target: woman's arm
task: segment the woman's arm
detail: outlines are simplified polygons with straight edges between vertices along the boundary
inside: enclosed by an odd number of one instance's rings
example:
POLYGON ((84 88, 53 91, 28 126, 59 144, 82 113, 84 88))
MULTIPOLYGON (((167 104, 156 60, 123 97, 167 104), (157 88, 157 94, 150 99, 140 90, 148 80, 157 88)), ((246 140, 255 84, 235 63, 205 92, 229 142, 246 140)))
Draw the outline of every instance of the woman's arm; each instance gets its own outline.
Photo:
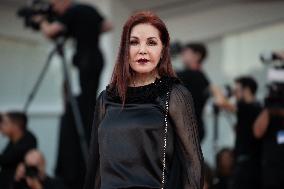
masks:
POLYGON ((100 187, 100 171, 99 173, 100 167, 99 147, 98 142, 98 128, 100 123, 103 118, 105 113, 105 109, 103 101, 104 90, 103 93, 102 91, 97 99, 95 109, 94 118, 92 126, 91 142, 90 145, 88 161, 87 166, 87 170, 85 180, 84 189, 99 189, 100 187))
POLYGON ((203 175, 203 157, 201 149, 199 140, 197 124, 194 110, 192 97, 189 91, 183 86, 179 84, 174 86, 171 93, 170 98, 169 108, 170 118, 172 119, 178 140, 178 145, 180 147, 182 154, 181 160, 182 160, 184 165, 183 180, 184 185, 183 189, 202 189, 204 180, 203 175))

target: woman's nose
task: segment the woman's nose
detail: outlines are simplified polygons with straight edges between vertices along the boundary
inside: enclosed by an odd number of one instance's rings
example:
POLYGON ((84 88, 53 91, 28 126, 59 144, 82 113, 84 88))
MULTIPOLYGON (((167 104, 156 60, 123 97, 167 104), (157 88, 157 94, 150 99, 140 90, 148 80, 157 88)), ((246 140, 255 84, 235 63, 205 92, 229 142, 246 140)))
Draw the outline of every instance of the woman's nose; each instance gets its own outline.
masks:
POLYGON ((142 45, 144 44, 140 45, 139 54, 147 54, 147 52, 146 45, 142 45))

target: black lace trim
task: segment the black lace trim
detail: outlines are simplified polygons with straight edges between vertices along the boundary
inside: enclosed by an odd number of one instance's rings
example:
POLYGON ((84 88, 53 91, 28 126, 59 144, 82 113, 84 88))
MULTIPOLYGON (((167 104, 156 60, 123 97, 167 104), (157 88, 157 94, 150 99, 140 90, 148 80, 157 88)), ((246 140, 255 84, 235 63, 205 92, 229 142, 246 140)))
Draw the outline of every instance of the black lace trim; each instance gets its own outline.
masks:
MULTIPOLYGON (((137 103, 150 103, 155 101, 157 97, 162 95, 166 93, 171 86, 175 83, 180 83, 180 81, 177 77, 162 76, 161 78, 157 78, 154 83, 149 84, 147 85, 136 87, 128 87, 126 97, 126 104, 137 103)), ((123 103, 122 102, 118 94, 118 92, 116 88, 111 88, 109 84, 106 88, 106 95, 107 99, 113 102, 119 103, 123 103)))

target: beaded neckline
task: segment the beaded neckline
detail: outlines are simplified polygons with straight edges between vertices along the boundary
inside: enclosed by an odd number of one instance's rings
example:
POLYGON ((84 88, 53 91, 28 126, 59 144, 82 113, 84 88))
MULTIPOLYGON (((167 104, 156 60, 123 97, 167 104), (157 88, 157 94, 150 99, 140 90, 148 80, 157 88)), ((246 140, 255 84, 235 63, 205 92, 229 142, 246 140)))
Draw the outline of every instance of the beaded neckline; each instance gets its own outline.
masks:
POLYGON ((154 85, 161 80, 161 78, 157 78, 157 76, 154 81, 155 82, 152 82, 148 84, 140 86, 128 86, 128 90, 133 90, 141 88, 149 87, 153 85, 154 85))
MULTIPOLYGON (((126 95, 126 99, 125 103, 147 103, 154 102, 158 96, 165 94, 166 92, 172 84, 176 83, 180 83, 180 80, 175 77, 163 76, 160 78, 156 78, 156 80, 152 83, 145 85, 136 87, 130 86, 128 86, 126 95)), ((121 103, 121 100, 116 89, 117 88, 112 88, 108 85, 106 88, 107 99, 114 102, 119 103, 121 103)))

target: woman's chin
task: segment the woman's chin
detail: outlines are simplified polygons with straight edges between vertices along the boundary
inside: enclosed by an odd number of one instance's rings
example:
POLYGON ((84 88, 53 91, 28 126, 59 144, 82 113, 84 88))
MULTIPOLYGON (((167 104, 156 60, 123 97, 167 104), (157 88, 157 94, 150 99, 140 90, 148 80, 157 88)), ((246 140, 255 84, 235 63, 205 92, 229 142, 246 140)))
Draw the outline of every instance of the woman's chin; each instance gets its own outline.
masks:
POLYGON ((150 68, 146 69, 148 68, 141 68, 139 69, 135 69, 134 71, 139 74, 150 74, 154 69, 155 68, 148 69, 150 68))
POLYGON ((156 67, 151 66, 147 65, 149 66, 145 65, 138 66, 140 65, 136 66, 133 68, 132 68, 136 73, 143 74, 151 73, 156 67))

